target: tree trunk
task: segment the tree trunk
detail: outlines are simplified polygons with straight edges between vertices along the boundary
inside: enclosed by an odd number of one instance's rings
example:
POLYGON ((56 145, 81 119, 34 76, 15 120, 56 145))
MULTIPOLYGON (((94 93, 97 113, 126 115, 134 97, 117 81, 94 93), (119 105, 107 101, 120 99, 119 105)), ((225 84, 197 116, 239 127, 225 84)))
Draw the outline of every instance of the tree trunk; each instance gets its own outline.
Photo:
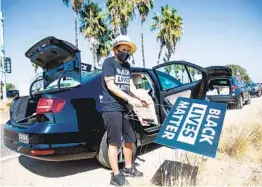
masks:
POLYGON ((168 63, 170 59, 172 54, 171 50, 168 50, 167 57, 166 55, 167 59, 167 61, 168 63))
POLYGON ((127 27, 121 27, 120 30, 121 34, 123 35, 127 35, 127 27))
POLYGON ((144 69, 145 67, 145 61, 144 48, 144 43, 143 36, 143 32, 141 32, 141 43, 142 53, 143 67, 144 69))
POLYGON ((165 45, 161 44, 159 53, 158 57, 157 64, 159 64, 162 51, 162 50, 164 46, 165 45))
POLYGON ((77 24, 78 26, 77 21, 78 15, 77 14, 79 13, 75 12, 75 44, 78 49, 78 31, 77 26, 78 28, 77 24))
POLYGON ((95 71, 96 68, 96 55, 95 50, 94 48, 92 54, 93 52, 93 67, 95 71))

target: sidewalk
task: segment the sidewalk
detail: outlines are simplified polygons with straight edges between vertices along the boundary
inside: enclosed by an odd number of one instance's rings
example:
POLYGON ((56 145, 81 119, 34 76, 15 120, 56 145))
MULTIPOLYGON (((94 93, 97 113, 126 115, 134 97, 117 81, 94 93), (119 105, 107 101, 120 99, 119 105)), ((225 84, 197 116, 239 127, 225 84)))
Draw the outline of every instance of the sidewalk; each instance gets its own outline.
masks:
POLYGON ((0 124, 5 124, 6 122, 7 120, 8 122, 9 116, 9 110, 7 106, 6 107, 6 102, 0 101, 0 124))

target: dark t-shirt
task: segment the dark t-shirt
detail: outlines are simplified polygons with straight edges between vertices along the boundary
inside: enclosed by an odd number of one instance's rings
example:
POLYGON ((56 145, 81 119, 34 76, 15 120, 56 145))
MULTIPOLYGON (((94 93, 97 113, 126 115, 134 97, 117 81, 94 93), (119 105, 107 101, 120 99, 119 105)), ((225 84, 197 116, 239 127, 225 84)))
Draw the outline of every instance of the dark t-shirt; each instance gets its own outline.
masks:
MULTIPOLYGON (((130 94, 130 81, 131 77, 130 66, 128 62, 122 63, 121 64, 113 57, 108 57, 104 62, 102 66, 103 76, 114 76, 115 78, 115 84, 123 91, 128 94, 130 94)), ((102 111, 128 111, 129 107, 125 101, 112 93, 107 87, 104 78, 102 79, 103 95, 103 104, 102 111)))

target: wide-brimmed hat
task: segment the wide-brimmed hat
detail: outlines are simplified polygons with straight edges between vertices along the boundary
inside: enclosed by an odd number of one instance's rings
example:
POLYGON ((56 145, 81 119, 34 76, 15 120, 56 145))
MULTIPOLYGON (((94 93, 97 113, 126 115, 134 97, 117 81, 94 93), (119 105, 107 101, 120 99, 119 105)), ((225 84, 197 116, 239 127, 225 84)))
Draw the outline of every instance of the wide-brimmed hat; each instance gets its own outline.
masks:
POLYGON ((113 44, 113 48, 114 48, 120 45, 121 44, 127 45, 130 46, 130 53, 133 54, 136 50, 136 44, 132 42, 131 41, 129 37, 130 36, 124 35, 120 35, 114 40, 113 44))

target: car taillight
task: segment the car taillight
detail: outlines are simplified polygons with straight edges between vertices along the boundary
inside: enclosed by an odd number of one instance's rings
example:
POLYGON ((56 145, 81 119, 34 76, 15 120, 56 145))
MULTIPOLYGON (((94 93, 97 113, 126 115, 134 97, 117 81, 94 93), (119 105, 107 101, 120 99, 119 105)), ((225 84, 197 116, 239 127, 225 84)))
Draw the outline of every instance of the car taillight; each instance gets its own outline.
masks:
POLYGON ((238 86, 233 85, 232 87, 232 91, 236 91, 237 87, 238 86))
POLYGON ((65 103, 65 100, 61 99, 44 98, 40 98, 38 102, 37 107, 36 113, 39 114, 41 114, 51 112, 56 113, 60 112, 63 108, 65 103))

